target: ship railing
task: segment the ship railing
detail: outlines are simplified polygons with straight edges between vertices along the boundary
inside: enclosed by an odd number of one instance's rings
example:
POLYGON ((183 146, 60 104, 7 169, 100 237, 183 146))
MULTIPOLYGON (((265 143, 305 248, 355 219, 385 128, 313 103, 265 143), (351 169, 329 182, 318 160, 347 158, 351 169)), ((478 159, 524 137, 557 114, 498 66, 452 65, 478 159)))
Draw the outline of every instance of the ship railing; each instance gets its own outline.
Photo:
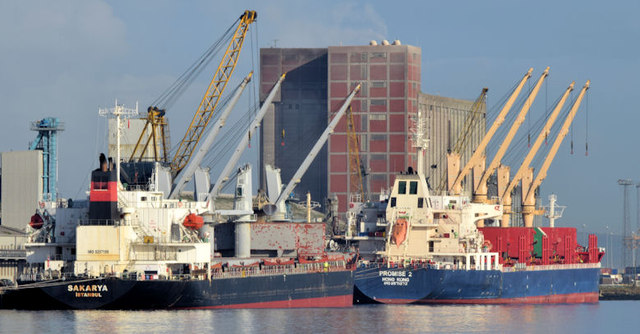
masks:
POLYGON ((85 226, 115 226, 120 225, 120 220, 110 219, 81 219, 78 221, 78 225, 85 226))
POLYGON ((326 267, 324 267, 324 263, 298 264, 295 267, 291 266, 264 266, 260 268, 256 266, 252 267, 245 267, 231 268, 226 271, 219 270, 214 270, 210 273, 212 278, 230 278, 254 276, 268 276, 280 274, 297 274, 312 273, 327 272, 344 271, 347 265, 342 261, 333 261, 333 263, 326 267))
POLYGON ((574 269, 578 269, 599 268, 602 266, 598 263, 578 263, 574 264, 562 264, 540 265, 521 266, 515 267, 517 266, 511 267, 503 267, 502 271, 505 272, 528 271, 538 271, 551 270, 574 269))
POLYGON ((0 249, 0 259, 6 259, 25 258, 26 256, 26 250, 24 249, 0 249))

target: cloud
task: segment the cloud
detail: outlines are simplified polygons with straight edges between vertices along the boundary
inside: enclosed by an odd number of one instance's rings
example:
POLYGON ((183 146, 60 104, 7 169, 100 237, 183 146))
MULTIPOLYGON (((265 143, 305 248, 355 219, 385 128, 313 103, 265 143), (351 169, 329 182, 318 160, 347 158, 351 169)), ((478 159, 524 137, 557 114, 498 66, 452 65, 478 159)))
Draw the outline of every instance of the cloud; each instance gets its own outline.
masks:
POLYGON ((124 22, 115 16, 111 7, 101 0, 51 2, 47 1, 15 2, 0 2, 0 44, 4 48, 0 57, 0 100, 4 101, 0 114, 0 132, 2 136, 0 151, 24 150, 36 135, 28 129, 29 122, 49 116, 59 117, 68 127, 59 139, 61 192, 79 187, 78 173, 86 174, 88 170, 80 170, 77 162, 94 151, 95 128, 98 103, 110 89, 108 85, 121 81, 112 72, 113 64, 127 53, 126 31, 124 22))

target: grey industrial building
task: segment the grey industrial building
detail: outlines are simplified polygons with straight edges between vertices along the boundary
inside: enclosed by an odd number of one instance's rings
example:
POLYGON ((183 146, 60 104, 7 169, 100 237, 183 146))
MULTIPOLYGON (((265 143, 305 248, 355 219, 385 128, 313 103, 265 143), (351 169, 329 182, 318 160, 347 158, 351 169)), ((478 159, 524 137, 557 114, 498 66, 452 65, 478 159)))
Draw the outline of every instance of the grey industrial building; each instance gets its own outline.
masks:
POLYGON ((0 279, 8 279, 15 280, 25 261, 26 254, 23 246, 27 241, 26 227, 38 207, 43 195, 43 166, 42 151, 38 150, 31 151, 21 151, 5 152, 1 154, 2 170, 0 191, 2 195, 0 229, 0 279))
MULTIPOLYGON (((446 156, 453 148, 461 135, 464 124, 470 112, 473 112, 472 108, 474 101, 458 99, 436 95, 419 93, 419 110, 425 121, 426 136, 429 140, 429 144, 425 159, 425 168, 423 172, 427 177, 432 189, 446 182, 446 172, 447 165, 446 156)), ((484 103, 477 112, 481 113, 479 121, 474 123, 465 146, 461 153, 461 160, 463 164, 470 159, 475 147, 479 144, 486 131, 486 107, 484 103)), ((464 192, 471 193, 471 182, 464 182, 464 192)))

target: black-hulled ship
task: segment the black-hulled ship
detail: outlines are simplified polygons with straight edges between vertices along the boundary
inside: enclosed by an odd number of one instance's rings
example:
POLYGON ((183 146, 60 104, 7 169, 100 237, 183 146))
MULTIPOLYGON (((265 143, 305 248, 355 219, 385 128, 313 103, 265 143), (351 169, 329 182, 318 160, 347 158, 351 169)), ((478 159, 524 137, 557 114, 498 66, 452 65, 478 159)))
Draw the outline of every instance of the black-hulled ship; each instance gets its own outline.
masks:
MULTIPOLYGON (((343 307, 352 305, 353 273, 343 256, 326 254, 324 246, 324 223, 271 222, 242 218, 217 224, 204 223, 206 216, 212 212, 211 203, 194 200, 167 199, 157 181, 167 168, 158 163, 123 164, 121 179, 135 174, 138 180, 129 184, 117 181, 115 166, 102 157, 99 169, 92 171, 88 205, 76 201, 72 206, 60 207, 47 203, 33 218, 31 239, 27 245, 28 263, 16 287, 0 287, 0 307, 16 309, 181 309, 200 308, 343 307)), ((243 196, 237 196, 236 201, 251 201, 251 191, 246 191, 243 196)), ((250 169, 237 178, 251 177, 250 169)), ((250 182, 239 182, 239 187, 251 186, 250 182)))

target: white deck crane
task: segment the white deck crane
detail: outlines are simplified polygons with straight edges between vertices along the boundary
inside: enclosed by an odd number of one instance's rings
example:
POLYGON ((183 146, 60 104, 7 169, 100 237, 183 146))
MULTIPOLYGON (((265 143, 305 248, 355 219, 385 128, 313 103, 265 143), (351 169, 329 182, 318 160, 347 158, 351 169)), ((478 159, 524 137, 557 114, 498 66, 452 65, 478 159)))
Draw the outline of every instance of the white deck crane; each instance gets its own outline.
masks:
POLYGON ((330 133, 332 133, 335 127, 346 111, 355 95, 359 90, 362 85, 358 84, 347 97, 342 106, 334 116, 334 117, 317 141, 310 152, 299 167, 285 188, 280 194, 274 204, 277 208, 287 198, 294 188, 300 181, 300 180, 326 142, 330 133))
POLYGON ((281 76, 269 93, 248 129, 248 133, 242 137, 242 139, 238 144, 231 157, 219 175, 218 178, 211 188, 209 192, 208 200, 212 203, 224 183, 228 180, 228 176, 233 168, 234 169, 240 157, 248 145, 249 139, 249 134, 255 131, 259 127, 262 120, 270 106, 284 79, 286 74, 282 74, 281 76))
POLYGON ((484 170, 485 158, 485 150, 491 139, 498 129, 502 124, 524 85, 531 76, 533 69, 531 67, 521 80, 505 103, 494 122, 483 138, 470 159, 467 163, 457 175, 457 176, 450 186, 448 190, 450 194, 460 195, 462 192, 462 181, 474 167, 479 166, 484 170))
MULTIPOLYGON (((549 73, 549 66, 543 72, 532 90, 525 101, 521 109, 499 148, 488 167, 483 172, 479 182, 473 192, 473 202, 480 203, 487 203, 487 182, 489 178, 499 166, 503 157, 521 125, 525 120, 526 116, 538 93, 542 84, 549 73)), ((476 176, 474 175, 474 180, 476 176)))
POLYGON ((586 92, 590 86, 590 80, 587 80, 566 117, 563 124, 538 173, 535 179, 533 179, 533 168, 529 167, 522 181, 522 209, 523 219, 525 227, 533 227, 533 215, 542 213, 535 209, 536 202, 535 192, 547 175, 548 170, 557 153, 560 146, 563 140, 569 131, 569 128, 578 110, 586 92))
MULTIPOLYGON (((501 227, 508 227, 510 219, 512 199, 511 194, 513 190, 518 184, 523 177, 527 168, 528 168, 543 142, 548 136, 554 123, 563 107, 571 92, 573 91, 575 82, 572 82, 566 90, 561 98, 548 118, 543 128, 536 139, 530 150, 517 171, 505 189, 499 189, 498 194, 500 197, 505 210, 501 222, 501 227)), ((508 167, 504 166, 506 168, 502 174, 506 174, 508 180, 508 167)))
POLYGON ((169 196, 169 198, 177 198, 186 185, 192 178, 198 167, 201 163, 222 128, 225 124, 228 116, 238 101, 246 86, 252 78, 253 72, 250 72, 241 83, 227 104, 220 117, 212 127, 211 129, 193 157, 179 175, 169 196))

